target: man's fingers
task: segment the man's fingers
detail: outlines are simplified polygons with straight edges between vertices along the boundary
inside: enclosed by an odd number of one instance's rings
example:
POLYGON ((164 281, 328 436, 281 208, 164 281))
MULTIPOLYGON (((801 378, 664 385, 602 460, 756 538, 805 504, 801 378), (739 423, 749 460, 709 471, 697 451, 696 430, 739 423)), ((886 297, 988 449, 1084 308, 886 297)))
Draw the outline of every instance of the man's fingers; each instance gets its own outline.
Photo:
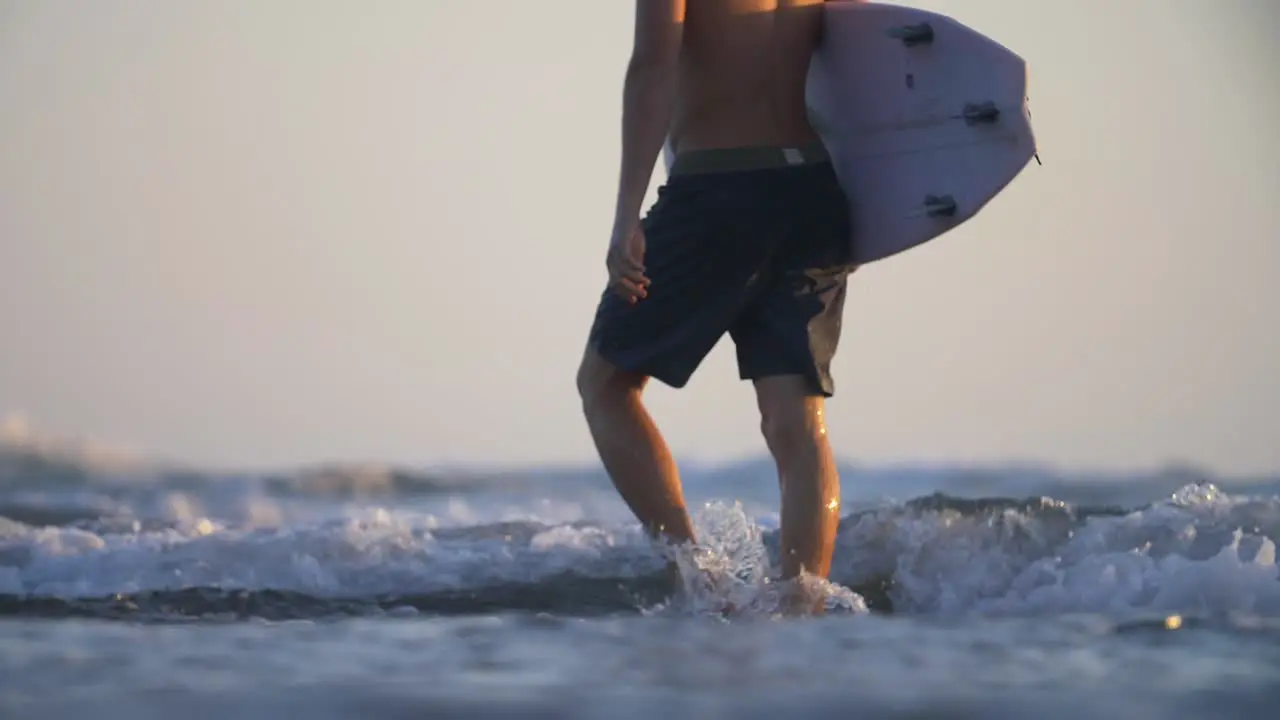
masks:
POLYGON ((610 262, 608 268, 613 279, 625 278, 635 283, 646 286, 650 284, 650 280, 644 274, 644 267, 632 265, 624 263, 610 262))
POLYGON ((620 296, 632 302, 638 299, 642 299, 647 296, 646 283, 643 284, 624 277, 616 279, 613 285, 614 291, 620 296))
POLYGON ((647 290, 645 286, 640 283, 627 278, 619 278, 614 285, 625 294, 633 295, 642 297, 647 294, 647 290))
POLYGON ((614 244, 607 254, 607 267, 609 271, 611 285, 615 293, 628 302, 633 303, 647 296, 647 287, 652 283, 644 273, 643 257, 637 257, 634 248, 625 248, 614 244))
POLYGON ((619 273, 619 277, 624 278, 632 282, 642 286, 647 286, 650 284, 650 280, 644 275, 642 270, 625 270, 619 273))

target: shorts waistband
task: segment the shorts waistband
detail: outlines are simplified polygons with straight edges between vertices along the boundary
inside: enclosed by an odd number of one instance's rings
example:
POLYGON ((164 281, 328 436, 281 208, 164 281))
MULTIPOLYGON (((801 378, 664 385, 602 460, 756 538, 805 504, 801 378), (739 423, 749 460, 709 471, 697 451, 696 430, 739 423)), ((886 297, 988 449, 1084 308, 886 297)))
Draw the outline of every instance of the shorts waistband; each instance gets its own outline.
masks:
POLYGON ((810 145, 789 147, 761 146, 705 149, 680 152, 675 157, 668 176, 708 173, 743 171, 827 163, 832 159, 823 144, 815 143, 810 145))

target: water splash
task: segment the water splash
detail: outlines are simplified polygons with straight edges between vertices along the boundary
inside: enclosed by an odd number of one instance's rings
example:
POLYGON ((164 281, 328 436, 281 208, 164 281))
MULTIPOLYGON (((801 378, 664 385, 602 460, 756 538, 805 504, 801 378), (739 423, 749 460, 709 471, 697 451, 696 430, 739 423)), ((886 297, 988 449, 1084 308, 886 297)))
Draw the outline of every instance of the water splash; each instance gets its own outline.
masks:
POLYGON ((694 546, 669 550, 678 569, 681 592, 674 601, 651 610, 723 617, 770 617, 784 615, 812 614, 814 608, 820 606, 828 613, 865 613, 869 611, 862 597, 849 589, 822 578, 807 575, 788 581, 777 580, 776 560, 765 543, 765 529, 746 514, 741 503, 714 502, 706 504, 692 515, 699 542, 694 546))

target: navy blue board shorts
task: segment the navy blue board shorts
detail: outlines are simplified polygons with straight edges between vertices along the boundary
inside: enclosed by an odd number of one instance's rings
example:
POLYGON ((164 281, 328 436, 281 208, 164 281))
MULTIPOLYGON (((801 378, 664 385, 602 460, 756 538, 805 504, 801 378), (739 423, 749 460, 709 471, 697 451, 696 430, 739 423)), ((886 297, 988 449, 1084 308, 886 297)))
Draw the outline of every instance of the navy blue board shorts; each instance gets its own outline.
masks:
POLYGON ((819 146, 799 148, 741 148, 693 151, 676 155, 667 181, 641 224, 646 238, 645 273, 651 281, 647 297, 632 304, 607 289, 599 302, 588 343, 605 360, 621 369, 654 378, 675 388, 683 387, 726 331, 735 342, 740 378, 753 380, 778 375, 801 375, 809 381, 812 394, 830 397, 835 390, 830 368, 838 343, 849 274, 853 271, 848 204, 826 151, 819 146))

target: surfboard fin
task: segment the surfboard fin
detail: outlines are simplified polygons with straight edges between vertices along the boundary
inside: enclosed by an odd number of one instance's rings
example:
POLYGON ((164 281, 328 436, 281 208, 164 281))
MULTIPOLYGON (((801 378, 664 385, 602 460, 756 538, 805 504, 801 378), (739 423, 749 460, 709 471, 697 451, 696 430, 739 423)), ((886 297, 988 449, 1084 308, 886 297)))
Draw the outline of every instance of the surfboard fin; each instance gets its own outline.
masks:
POLYGON ((948 195, 941 196, 927 195, 924 202, 925 208, 925 214, 930 217, 950 217, 955 215, 957 208, 956 202, 952 196, 948 195))
MULTIPOLYGON (((1043 164, 1040 158, 1038 151, 1037 151, 1032 155, 1036 161, 1038 166, 1042 166, 1043 164)), ((1031 119, 1031 110, 1027 106, 1025 111, 1029 122, 1031 119)), ((1029 101, 1029 98, 1024 99, 1029 101)))
POLYGON ((986 123, 995 123, 999 119, 1000 111, 992 101, 978 103, 967 103, 964 108, 963 115, 966 124, 971 125, 986 123))
POLYGON ((931 44, 934 39, 934 31, 930 23, 924 22, 918 24, 897 27, 889 29, 887 33, 890 37, 901 40, 905 46, 910 47, 922 44, 931 44))

